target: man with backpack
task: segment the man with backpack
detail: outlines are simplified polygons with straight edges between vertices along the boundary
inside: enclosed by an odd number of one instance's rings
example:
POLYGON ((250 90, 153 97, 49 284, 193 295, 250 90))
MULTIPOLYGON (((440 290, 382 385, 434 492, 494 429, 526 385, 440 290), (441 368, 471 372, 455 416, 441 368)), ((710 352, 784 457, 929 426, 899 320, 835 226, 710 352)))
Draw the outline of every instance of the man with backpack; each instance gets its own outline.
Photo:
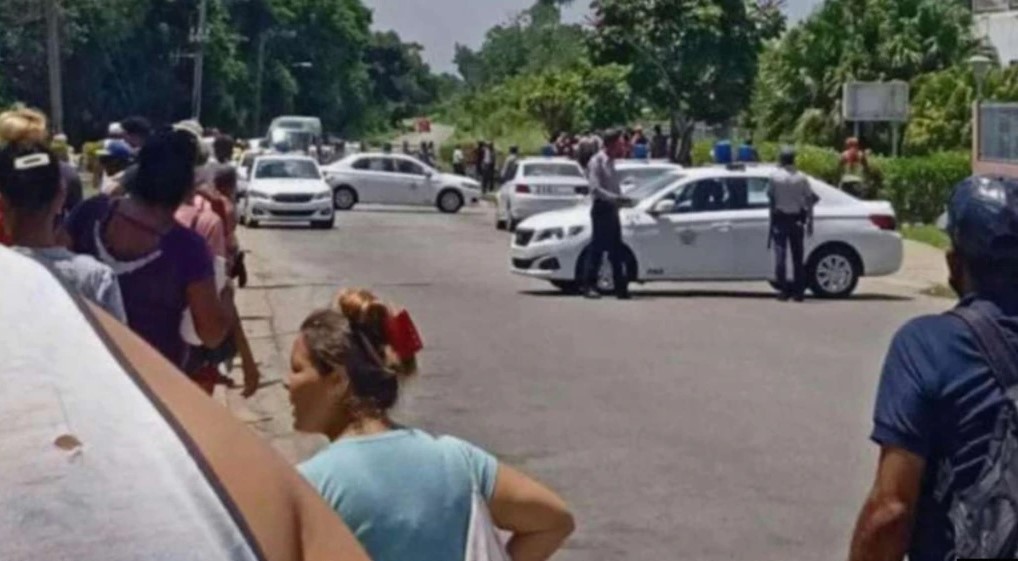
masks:
POLYGON ((1018 500, 1018 415, 1015 402, 1018 391, 1018 181, 974 176, 958 185, 950 198, 945 226, 953 245, 947 256, 951 285, 962 301, 948 314, 918 318, 901 329, 891 344, 877 392, 872 438, 881 448, 875 483, 861 511, 852 542, 851 561, 889 560, 934 561, 961 558, 1018 558, 1018 522, 1015 505, 1018 500))

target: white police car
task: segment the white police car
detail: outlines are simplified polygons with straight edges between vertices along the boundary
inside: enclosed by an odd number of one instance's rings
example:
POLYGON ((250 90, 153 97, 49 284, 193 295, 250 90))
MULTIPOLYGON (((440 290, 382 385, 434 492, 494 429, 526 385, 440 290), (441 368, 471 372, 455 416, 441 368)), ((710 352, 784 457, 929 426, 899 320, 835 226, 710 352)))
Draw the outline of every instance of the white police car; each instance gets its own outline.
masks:
MULTIPOLYGON (((620 210, 629 276, 635 282, 694 280, 773 280, 772 252, 768 249, 769 226, 768 189, 774 166, 708 167, 670 172, 627 193, 637 204, 632 208, 620 210)), ((901 268, 904 247, 897 228, 895 211, 890 203, 860 201, 819 180, 810 177, 811 186, 820 199, 815 211, 815 233, 807 240, 806 255, 809 285, 813 293, 821 297, 847 297, 853 293, 861 276, 891 275, 901 268)), ((548 281, 564 291, 577 291, 591 236, 590 204, 538 215, 520 223, 511 245, 512 273, 548 281)), ((600 269, 598 289, 608 292, 614 287, 606 258, 600 269)))
POLYGON ((496 194, 495 229, 514 231, 517 224, 528 217, 544 212, 573 207, 585 201, 589 193, 589 185, 582 169, 576 161, 565 158, 524 158, 506 170, 506 180, 496 194))

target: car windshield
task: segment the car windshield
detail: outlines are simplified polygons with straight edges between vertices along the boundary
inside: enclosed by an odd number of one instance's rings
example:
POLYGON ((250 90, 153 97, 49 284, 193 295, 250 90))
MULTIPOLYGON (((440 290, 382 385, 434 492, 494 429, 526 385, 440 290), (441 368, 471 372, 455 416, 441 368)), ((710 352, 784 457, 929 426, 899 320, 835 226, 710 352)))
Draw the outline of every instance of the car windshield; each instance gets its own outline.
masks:
POLYGON ((642 200, 647 198, 672 185, 677 181, 683 178, 682 174, 672 173, 666 173, 653 179, 648 180, 625 194, 627 197, 636 200, 642 200))
POLYGON ((319 179, 320 177, 317 167, 312 161, 304 160, 271 160, 259 162, 255 176, 258 179, 319 179))
POLYGON ((583 175, 578 165, 566 163, 542 163, 538 164, 529 164, 524 166, 524 177, 572 177, 581 178, 583 175))

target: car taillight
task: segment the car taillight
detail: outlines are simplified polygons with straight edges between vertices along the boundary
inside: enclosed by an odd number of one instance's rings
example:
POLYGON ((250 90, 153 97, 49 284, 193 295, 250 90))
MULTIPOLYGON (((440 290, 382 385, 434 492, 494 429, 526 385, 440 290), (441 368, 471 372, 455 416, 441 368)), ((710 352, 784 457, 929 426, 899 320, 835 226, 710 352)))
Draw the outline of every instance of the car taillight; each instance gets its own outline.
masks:
POLYGON ((871 215, 869 218, 873 224, 882 230, 893 231, 897 229, 897 224, 895 216, 883 215, 871 215))
POLYGON ((518 193, 525 193, 523 194, 531 193, 531 190, 529 186, 524 184, 518 184, 517 183, 515 192, 518 193))
POLYGON ((590 191, 590 190, 588 186, 577 186, 575 189, 575 193, 578 195, 588 195, 590 191))

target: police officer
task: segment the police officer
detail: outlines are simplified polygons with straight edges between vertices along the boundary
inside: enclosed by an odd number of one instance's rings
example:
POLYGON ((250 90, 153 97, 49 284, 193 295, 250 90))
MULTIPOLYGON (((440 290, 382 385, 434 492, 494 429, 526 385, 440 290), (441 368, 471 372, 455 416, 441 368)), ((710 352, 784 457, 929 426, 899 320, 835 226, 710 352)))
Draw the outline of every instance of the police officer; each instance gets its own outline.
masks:
POLYGON ((770 207, 770 242, 774 251, 776 274, 780 301, 786 301, 791 298, 798 302, 803 301, 806 286, 804 256, 804 241, 806 236, 812 236, 813 224, 813 208, 818 199, 812 190, 808 178, 797 170, 795 166, 796 154, 792 148, 787 147, 781 150, 779 158, 780 169, 772 175, 769 193, 770 207), (787 280, 787 251, 791 250, 794 279, 790 285, 787 280))
POLYGON ((584 278, 584 292, 586 297, 594 299, 601 297, 597 287, 597 280, 604 254, 607 253, 611 264, 616 295, 620 299, 629 299, 628 280, 625 270, 625 257, 619 212, 620 208, 629 204, 629 199, 623 196, 619 176, 615 168, 615 159, 625 156, 627 146, 620 131, 611 131, 604 136, 604 148, 592 157, 588 165, 587 172, 593 203, 591 212, 592 228, 592 241, 588 250, 584 278))

